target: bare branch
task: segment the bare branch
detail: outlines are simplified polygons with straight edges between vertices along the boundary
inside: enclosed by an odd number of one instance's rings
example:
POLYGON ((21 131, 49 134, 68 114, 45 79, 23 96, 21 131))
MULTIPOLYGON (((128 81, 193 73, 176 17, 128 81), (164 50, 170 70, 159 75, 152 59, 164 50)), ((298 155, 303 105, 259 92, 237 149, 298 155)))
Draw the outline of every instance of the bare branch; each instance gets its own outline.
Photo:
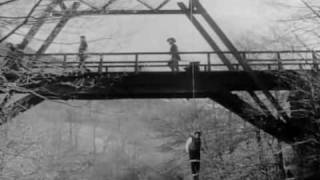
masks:
POLYGON ((88 6, 93 9, 97 10, 100 9, 96 7, 89 3, 84 0, 80 0, 78 1, 88 6))
POLYGON ((308 9, 312 11, 313 15, 314 14, 319 18, 320 18, 320 14, 315 10, 314 9, 314 8, 309 5, 305 0, 301 0, 301 1, 308 9))
POLYGON ((140 3, 146 7, 151 10, 154 10, 154 8, 147 3, 142 0, 135 0, 140 3))
POLYGON ((14 2, 18 0, 6 0, 8 1, 2 2, 0 3, 0 7, 1 6, 14 2))
POLYGON ((6 35, 2 38, 0 39, 0 43, 2 43, 4 41, 13 34, 19 29, 26 24, 27 24, 31 16, 34 12, 38 6, 39 6, 42 1, 43 0, 38 0, 38 1, 31 9, 27 15, 25 19, 22 23, 17 26, 6 35))
POLYGON ((109 0, 102 8, 102 9, 106 9, 108 7, 116 1, 118 0, 109 0))

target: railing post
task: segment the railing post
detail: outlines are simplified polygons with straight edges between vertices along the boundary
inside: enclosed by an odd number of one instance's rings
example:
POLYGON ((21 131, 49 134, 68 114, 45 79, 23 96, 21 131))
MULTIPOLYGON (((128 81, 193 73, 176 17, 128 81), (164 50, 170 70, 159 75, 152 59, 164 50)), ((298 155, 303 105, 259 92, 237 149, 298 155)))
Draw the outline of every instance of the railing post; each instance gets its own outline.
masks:
POLYGON ((63 70, 65 71, 67 68, 67 55, 63 55, 63 70))
POLYGON ((99 63, 98 68, 98 73, 101 74, 102 73, 103 59, 103 55, 100 55, 99 63))
POLYGON ((283 70, 282 61, 281 60, 281 56, 280 52, 277 52, 276 55, 277 56, 276 59, 277 57, 278 70, 283 70))
POLYGON ((138 62, 139 55, 136 53, 135 56, 135 72, 137 73, 139 71, 138 62))
POLYGON ((207 53, 207 58, 208 66, 207 71, 211 72, 211 57, 210 53, 207 53))
MULTIPOLYGON (((240 55, 243 61, 245 62, 250 66, 249 62, 247 61, 247 57, 246 52, 241 52, 240 55)), ((240 70, 240 66, 241 68, 240 64, 238 64, 238 68, 236 69, 240 70)), ((252 67, 251 66, 251 68, 252 68, 252 67)))
POLYGON ((315 51, 312 51, 312 55, 313 65, 314 70, 317 71, 319 70, 318 63, 318 61, 317 56, 315 51))

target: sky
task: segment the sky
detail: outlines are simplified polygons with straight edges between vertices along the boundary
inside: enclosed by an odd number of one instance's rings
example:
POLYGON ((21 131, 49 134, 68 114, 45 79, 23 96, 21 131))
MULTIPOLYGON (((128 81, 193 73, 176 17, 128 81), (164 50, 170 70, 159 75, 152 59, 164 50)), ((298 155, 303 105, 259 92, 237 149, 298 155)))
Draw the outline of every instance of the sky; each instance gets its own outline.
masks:
MULTIPOLYGON (((89 42, 89 52, 121 52, 150 51, 163 52, 168 50, 168 45, 166 41, 167 37, 176 37, 180 51, 201 51, 212 50, 186 17, 183 15, 177 15, 173 16, 169 15, 160 16, 156 15, 154 16, 99 16, 81 17, 70 20, 63 30, 50 47, 47 52, 76 52, 78 47, 79 36, 84 34, 89 42)), ((249 34, 260 35, 264 35, 268 33, 269 28, 275 25, 279 19, 283 19, 288 17, 293 13, 291 9, 280 8, 269 5, 273 0, 200 0, 204 5, 207 10, 229 37, 233 41, 238 41, 249 34)), ((52 24, 43 28, 39 34, 30 46, 34 49, 38 48, 42 40, 46 38, 53 26, 52 24)), ((14 36, 10 39, 18 43, 22 36, 14 36)), ((167 8, 177 8, 175 0, 167 8)), ((299 0, 290 0, 290 4, 297 4, 299 0)), ((21 34, 26 33, 26 29, 20 31, 21 34)), ((216 39, 215 35, 210 30, 210 34, 216 39)), ((125 0, 125 2, 131 2, 134 0, 125 0)))

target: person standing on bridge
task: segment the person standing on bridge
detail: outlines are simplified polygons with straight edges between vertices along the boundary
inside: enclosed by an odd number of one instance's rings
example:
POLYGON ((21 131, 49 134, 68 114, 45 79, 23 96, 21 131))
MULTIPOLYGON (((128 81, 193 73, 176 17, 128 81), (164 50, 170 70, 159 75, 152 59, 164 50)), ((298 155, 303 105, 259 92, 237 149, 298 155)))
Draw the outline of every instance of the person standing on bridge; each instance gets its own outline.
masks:
POLYGON ((200 164, 200 152, 202 148, 201 143, 201 131, 196 131, 187 139, 185 149, 186 147, 186 151, 189 155, 189 159, 191 164, 191 170, 193 178, 193 180, 199 180, 200 164))
POLYGON ((170 48, 171 60, 168 64, 172 71, 173 72, 179 72, 179 65, 178 61, 182 60, 181 59, 180 54, 179 56, 178 46, 176 44, 176 39, 172 37, 170 38, 168 38, 167 41, 170 45, 171 46, 170 48))
POLYGON ((84 62, 86 57, 85 53, 86 53, 88 48, 88 44, 87 44, 85 36, 80 36, 80 43, 78 51, 79 55, 79 67, 81 71, 84 71, 85 67, 85 63, 84 62))

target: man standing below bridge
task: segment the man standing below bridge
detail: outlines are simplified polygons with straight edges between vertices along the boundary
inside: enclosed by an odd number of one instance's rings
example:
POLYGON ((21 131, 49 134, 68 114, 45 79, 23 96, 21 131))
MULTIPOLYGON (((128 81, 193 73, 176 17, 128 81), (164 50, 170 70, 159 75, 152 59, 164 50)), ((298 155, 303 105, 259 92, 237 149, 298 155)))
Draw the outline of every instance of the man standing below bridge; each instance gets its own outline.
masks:
POLYGON ((186 148, 186 151, 189 155, 190 162, 191 164, 191 168, 193 179, 194 180, 199 180, 200 166, 200 159, 201 141, 201 131, 197 131, 193 133, 187 140, 185 148, 186 148))
POLYGON ((172 38, 168 38, 167 41, 171 46, 170 50, 171 56, 171 60, 168 64, 172 71, 173 72, 179 72, 179 65, 178 61, 182 60, 181 59, 181 57, 180 57, 177 45, 175 44, 176 42, 175 38, 171 37, 172 38))
POLYGON ((85 54, 88 48, 88 44, 87 44, 85 36, 80 36, 80 43, 78 51, 79 55, 79 67, 82 73, 83 72, 84 72, 85 67, 85 63, 84 63, 86 56, 85 54))

